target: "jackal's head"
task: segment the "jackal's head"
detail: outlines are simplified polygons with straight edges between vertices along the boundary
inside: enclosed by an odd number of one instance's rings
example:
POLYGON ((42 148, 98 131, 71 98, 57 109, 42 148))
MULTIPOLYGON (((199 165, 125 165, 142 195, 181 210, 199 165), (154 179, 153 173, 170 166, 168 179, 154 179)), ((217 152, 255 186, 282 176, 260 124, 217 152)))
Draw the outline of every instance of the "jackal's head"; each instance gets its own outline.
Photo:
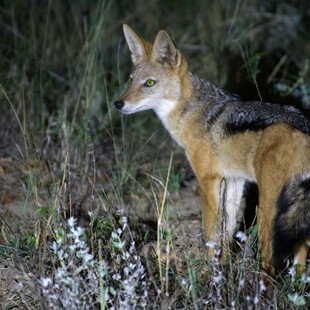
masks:
POLYGON ((160 118, 164 118, 175 106, 182 96, 182 78, 187 72, 187 65, 185 60, 170 38, 166 31, 160 30, 157 35, 153 45, 141 38, 127 25, 123 25, 124 34, 131 53, 134 68, 129 78, 127 89, 120 99, 115 102, 115 107, 125 114, 129 114, 148 109, 154 109, 160 118))

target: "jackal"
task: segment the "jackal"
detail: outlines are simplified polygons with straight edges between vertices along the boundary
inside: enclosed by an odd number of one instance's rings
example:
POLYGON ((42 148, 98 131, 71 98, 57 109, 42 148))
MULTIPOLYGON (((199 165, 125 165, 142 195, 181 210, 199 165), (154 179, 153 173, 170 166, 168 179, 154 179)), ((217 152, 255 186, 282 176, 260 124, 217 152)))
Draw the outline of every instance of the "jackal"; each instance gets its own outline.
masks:
POLYGON ((235 231, 245 182, 256 182, 259 192, 259 206, 257 210, 257 220, 262 261, 262 269, 271 275, 275 274, 278 267, 293 253, 295 258, 294 263, 300 265, 300 274, 304 271, 309 248, 310 234, 310 121, 295 107, 255 101, 243 101, 237 96, 229 93, 197 75, 188 71, 188 64, 165 30, 159 30, 153 45, 139 37, 129 26, 124 25, 123 30, 131 55, 134 66, 125 92, 115 104, 116 108, 125 114, 129 114, 149 109, 153 109, 171 135, 184 150, 199 182, 202 200, 203 221, 206 238, 220 244, 231 242, 235 231))

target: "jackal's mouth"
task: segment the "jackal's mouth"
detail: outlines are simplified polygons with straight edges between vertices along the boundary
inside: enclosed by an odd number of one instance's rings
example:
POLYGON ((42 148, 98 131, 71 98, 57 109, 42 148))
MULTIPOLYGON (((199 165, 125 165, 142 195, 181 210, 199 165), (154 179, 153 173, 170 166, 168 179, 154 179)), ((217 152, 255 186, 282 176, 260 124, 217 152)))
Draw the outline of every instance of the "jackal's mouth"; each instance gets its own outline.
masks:
POLYGON ((124 114, 131 114, 146 110, 150 109, 150 107, 146 105, 138 106, 127 106, 125 105, 124 107, 119 110, 124 114))

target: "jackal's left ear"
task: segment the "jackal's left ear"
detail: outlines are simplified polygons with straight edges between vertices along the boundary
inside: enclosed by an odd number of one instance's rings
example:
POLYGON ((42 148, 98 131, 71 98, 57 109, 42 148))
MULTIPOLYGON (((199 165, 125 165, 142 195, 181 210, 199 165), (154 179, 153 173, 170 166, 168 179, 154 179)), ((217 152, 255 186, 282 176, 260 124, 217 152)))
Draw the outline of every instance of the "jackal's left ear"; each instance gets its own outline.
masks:
POLYGON ((157 35, 155 41, 153 45, 152 54, 152 60, 158 62, 162 64, 167 64, 173 67, 179 66, 181 62, 181 55, 179 51, 176 47, 175 45, 166 31, 162 30, 160 30, 157 35))

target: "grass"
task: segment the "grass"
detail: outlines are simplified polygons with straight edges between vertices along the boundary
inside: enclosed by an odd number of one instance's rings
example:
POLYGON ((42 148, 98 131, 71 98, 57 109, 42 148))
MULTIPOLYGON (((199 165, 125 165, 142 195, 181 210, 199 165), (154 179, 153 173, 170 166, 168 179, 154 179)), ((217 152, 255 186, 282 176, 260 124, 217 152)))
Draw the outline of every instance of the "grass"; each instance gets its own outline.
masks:
POLYGON ((151 41, 158 29, 166 28, 187 56, 192 71, 201 73, 215 83, 248 98, 293 103, 305 109, 309 107, 309 13, 307 1, 263 2, 256 0, 192 2, 184 1, 64 1, 7 1, 0 5, 1 50, 0 71, 0 137, 0 190, 1 194, 0 299, 2 309, 114 309, 245 309, 266 309, 276 307, 283 309, 307 308, 309 304, 307 289, 308 278, 296 279, 291 271, 273 282, 274 292, 268 297, 260 280, 258 246, 254 227, 247 232, 247 238, 229 256, 227 266, 223 267, 218 260, 211 262, 206 255, 206 247, 201 241, 200 214, 194 208, 188 211, 191 199, 185 200, 190 194, 196 200, 196 184, 182 150, 177 147, 151 112, 125 117, 113 109, 113 102, 121 91, 130 71, 130 56, 121 31, 121 23, 127 23, 151 41), (187 208, 184 216, 182 207, 187 208))

